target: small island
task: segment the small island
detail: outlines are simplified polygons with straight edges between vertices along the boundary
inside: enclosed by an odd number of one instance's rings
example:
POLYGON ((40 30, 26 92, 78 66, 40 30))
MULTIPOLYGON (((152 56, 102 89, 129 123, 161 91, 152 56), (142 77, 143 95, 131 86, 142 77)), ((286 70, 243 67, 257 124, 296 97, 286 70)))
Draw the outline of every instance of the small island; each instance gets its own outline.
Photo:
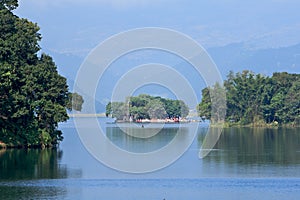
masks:
POLYGON ((141 94, 138 96, 132 96, 126 98, 125 102, 109 102, 106 106, 106 116, 109 117, 116 118, 117 122, 126 122, 149 123, 147 122, 156 123, 168 123, 189 122, 185 119, 189 113, 189 109, 187 105, 181 100, 175 100, 164 98, 157 96, 152 96, 145 94, 141 94))

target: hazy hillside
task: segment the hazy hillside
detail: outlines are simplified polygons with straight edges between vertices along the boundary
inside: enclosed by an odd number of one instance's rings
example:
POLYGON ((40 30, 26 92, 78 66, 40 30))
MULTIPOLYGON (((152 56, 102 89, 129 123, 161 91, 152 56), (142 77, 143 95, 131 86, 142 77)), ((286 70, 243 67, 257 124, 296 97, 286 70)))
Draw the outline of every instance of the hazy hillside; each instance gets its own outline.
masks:
MULTIPOLYGON (((285 71, 292 73, 300 73, 300 44, 288 47, 264 49, 250 49, 242 43, 236 43, 221 47, 211 48, 207 50, 210 55, 220 70, 221 74, 225 78, 229 71, 232 70, 235 72, 241 71, 247 69, 259 73, 270 75, 274 72, 285 71)), ((201 96, 201 89, 205 86, 201 80, 199 81, 199 77, 194 76, 194 72, 188 64, 164 53, 159 52, 156 54, 151 53, 151 57, 146 53, 145 55, 141 54, 139 59, 123 59, 119 62, 115 63, 115 65, 122 65, 121 72, 117 74, 118 66, 112 67, 114 69, 107 71, 108 72, 106 80, 112 81, 104 91, 98 91, 97 96, 97 112, 104 112, 107 99, 113 87, 115 81, 132 66, 136 66, 140 64, 151 63, 157 63, 168 64, 175 67, 178 71, 188 78, 193 86, 195 91, 199 91, 199 96, 201 96)), ((61 54, 49 51, 47 52, 54 58, 60 73, 68 79, 68 83, 71 89, 72 89, 77 72, 84 58, 68 54, 61 54)), ((154 94, 160 93, 158 91, 151 91, 148 87, 148 92, 154 94)))
POLYGON ((244 45, 240 43, 235 43, 237 44, 232 44, 222 47, 208 49, 209 53, 221 71, 223 75, 227 74, 229 70, 237 71, 241 71, 245 69, 251 70, 257 73, 262 73, 266 75, 270 75, 276 71, 283 71, 299 73, 300 69, 300 44, 292 46, 279 48, 269 49, 263 49, 253 50, 249 49, 244 45))
MULTIPOLYGON (((219 68, 223 76, 227 74, 230 70, 239 71, 246 69, 248 69, 258 73, 263 73, 268 75, 275 71, 282 71, 295 72, 295 73, 300 71, 300 44, 295 45, 293 46, 270 49, 248 49, 244 44, 240 43, 235 43, 222 47, 218 47, 207 49, 208 52, 219 68)), ((46 51, 52 56, 53 56, 57 64, 60 73, 65 76, 69 79, 74 80, 78 69, 82 62, 83 62, 84 58, 76 56, 69 54, 61 54, 49 51, 46 51)))

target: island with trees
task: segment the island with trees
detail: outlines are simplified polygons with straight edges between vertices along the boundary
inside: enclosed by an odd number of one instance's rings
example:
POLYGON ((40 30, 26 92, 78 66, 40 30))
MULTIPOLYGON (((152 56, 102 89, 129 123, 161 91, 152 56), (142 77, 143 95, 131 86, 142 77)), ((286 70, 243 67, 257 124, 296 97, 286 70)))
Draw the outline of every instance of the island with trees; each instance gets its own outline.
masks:
POLYGON ((41 39, 38 25, 25 19, 17 17, 12 11, 18 6, 18 0, 5 0, 0 2, 0 102, 0 146, 9 147, 47 147, 54 146, 63 139, 62 133, 58 128, 58 123, 66 121, 68 118, 67 109, 72 110, 72 100, 75 109, 80 111, 83 100, 79 94, 69 92, 68 86, 65 78, 58 73, 57 68, 52 58, 44 53, 40 54, 41 49, 38 43, 41 39))
POLYGON ((145 94, 141 94, 137 96, 126 97, 125 102, 109 102, 106 107, 106 116, 110 116, 117 119, 120 122, 145 122, 149 121, 154 122, 177 122, 184 121, 184 119, 189 113, 189 109, 187 105, 181 100, 175 100, 164 98, 157 96, 152 96, 145 94))
POLYGON ((225 85, 216 84, 212 87, 207 87, 202 90, 202 101, 198 104, 197 109, 200 116, 207 119, 211 119, 211 97, 210 95, 212 91, 217 94, 222 92, 226 92, 226 108, 220 108, 221 112, 226 112, 226 116, 225 120, 228 125, 249 126, 300 126, 300 74, 292 74, 285 72, 280 72, 274 73, 271 77, 253 73, 250 71, 245 71, 237 73, 230 72, 223 84, 225 85))

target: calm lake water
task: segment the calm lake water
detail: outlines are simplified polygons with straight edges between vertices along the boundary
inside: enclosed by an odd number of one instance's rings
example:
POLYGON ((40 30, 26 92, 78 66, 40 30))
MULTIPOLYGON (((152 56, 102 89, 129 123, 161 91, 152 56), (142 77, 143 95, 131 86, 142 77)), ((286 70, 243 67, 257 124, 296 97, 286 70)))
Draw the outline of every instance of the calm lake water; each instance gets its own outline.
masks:
MULTIPOLYGON (((146 199, 228 199, 300 199, 300 128, 281 128, 275 129, 253 128, 231 128, 225 129, 213 150, 203 159, 198 158, 199 150, 208 128, 207 124, 200 124, 196 137, 190 147, 181 158, 168 167, 155 172, 144 174, 131 174, 119 172, 105 166, 91 156, 82 144, 77 133, 72 120, 60 125, 65 138, 57 149, 33 150, 12 150, 0 151, 0 199, 146 199)), ((100 123, 107 137, 119 148, 136 153, 144 153, 158 150, 168 144, 178 134, 188 134, 197 124, 193 123, 187 124, 180 130, 177 125, 172 124, 166 125, 154 137, 138 138, 124 134, 120 128, 113 124, 105 124, 104 119, 100 119, 100 123)), ((131 129, 133 134, 145 134, 153 128, 145 126, 144 128, 139 127, 131 129)), ((126 128, 126 123, 121 125, 126 128)))

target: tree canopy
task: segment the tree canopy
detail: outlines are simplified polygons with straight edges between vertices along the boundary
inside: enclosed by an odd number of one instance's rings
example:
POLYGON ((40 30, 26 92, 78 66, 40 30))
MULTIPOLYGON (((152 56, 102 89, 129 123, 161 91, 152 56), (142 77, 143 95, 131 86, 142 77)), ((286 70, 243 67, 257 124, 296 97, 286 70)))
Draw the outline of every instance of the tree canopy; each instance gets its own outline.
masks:
POLYGON ((137 96, 128 97, 125 102, 111 102, 107 104, 106 109, 106 116, 110 115, 110 114, 120 120, 127 118, 131 116, 134 120, 141 119, 155 119, 153 118, 159 119, 179 117, 183 118, 187 116, 189 112, 188 106, 181 100, 176 100, 168 99, 160 97, 154 97, 146 94, 142 94, 137 96))
MULTIPOLYGON (((226 91, 227 102, 226 119, 228 121, 234 122, 245 125, 248 124, 257 124, 261 123, 265 124, 272 123, 300 125, 300 74, 291 74, 284 72, 278 73, 274 73, 272 77, 268 77, 248 71, 244 71, 241 73, 236 73, 230 72, 224 84, 226 91)), ((206 88, 202 90, 202 100, 197 109, 200 116, 206 116, 209 120, 211 117, 211 102, 210 91, 216 88, 206 88)))
MULTIPOLYGON (((66 109, 70 103, 70 94, 65 78, 58 74, 56 65, 51 57, 45 54, 38 55, 40 48, 38 43, 41 39, 39 32, 39 27, 35 24, 25 19, 20 18, 11 12, 19 3, 15 0, 1 0, 0 3, 0 95, 0 141, 10 145, 35 146, 44 146, 55 145, 58 141, 62 140, 62 132, 57 129, 59 122, 67 121, 68 117, 66 109)), ((82 108, 78 105, 76 109, 82 108)))
POLYGON ((18 7, 18 0, 0 0, 0 8, 1 10, 5 8, 9 9, 7 10, 12 10, 18 7))

